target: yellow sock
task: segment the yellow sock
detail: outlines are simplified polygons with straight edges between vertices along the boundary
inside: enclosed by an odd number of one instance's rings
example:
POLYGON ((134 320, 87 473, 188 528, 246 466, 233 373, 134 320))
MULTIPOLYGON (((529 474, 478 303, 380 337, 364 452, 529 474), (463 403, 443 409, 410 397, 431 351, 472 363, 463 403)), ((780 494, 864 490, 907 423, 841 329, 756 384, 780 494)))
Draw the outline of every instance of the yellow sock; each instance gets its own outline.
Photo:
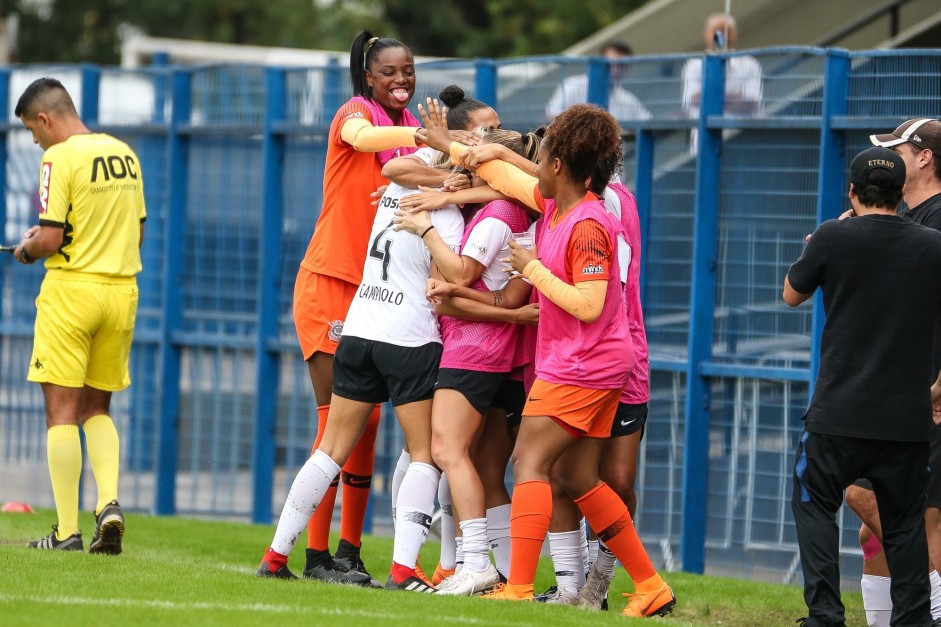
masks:
POLYGON ((105 506, 118 497, 118 483, 120 463, 120 447, 118 434, 110 417, 106 415, 96 415, 86 421, 83 426, 89 459, 96 482, 98 493, 98 498, 95 513, 99 513, 105 506))
POLYGON ((57 539, 61 540, 78 532, 78 513, 79 483, 82 467, 82 455, 78 429, 77 425, 58 425, 47 429, 47 457, 58 520, 58 530, 57 539))

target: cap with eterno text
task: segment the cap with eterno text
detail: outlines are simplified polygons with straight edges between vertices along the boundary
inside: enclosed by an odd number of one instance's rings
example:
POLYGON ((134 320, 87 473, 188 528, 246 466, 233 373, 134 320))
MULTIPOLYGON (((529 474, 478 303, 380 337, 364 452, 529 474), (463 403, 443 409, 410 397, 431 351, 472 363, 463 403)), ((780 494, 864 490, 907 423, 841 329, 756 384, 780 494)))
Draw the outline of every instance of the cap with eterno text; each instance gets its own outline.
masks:
POLYGON ((872 147, 861 152, 854 159, 850 167, 850 181, 857 190, 864 187, 875 187, 886 190, 901 189, 905 181, 906 173, 905 165, 900 155, 887 148, 879 147, 872 147), (893 176, 889 178, 880 176, 873 180, 873 174, 880 170, 888 172, 893 176))
POLYGON ((925 118, 909 119, 895 129, 892 133, 886 134, 870 135, 870 141, 874 146, 890 147, 905 143, 910 143, 922 149, 928 149, 937 154, 941 155, 941 123, 938 119, 925 118))

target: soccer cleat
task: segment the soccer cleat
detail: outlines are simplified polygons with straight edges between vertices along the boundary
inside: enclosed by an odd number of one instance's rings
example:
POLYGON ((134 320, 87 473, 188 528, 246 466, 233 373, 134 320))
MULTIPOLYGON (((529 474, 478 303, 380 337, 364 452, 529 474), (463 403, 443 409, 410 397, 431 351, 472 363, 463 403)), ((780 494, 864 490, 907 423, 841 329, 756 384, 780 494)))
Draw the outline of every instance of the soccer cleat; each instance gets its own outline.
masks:
POLYGON ((548 599, 557 593, 558 588, 557 585, 552 585, 543 592, 539 594, 534 595, 534 601, 542 603, 547 602, 548 599))
POLYGON ((534 599, 537 602, 549 604, 568 605, 578 605, 579 594, 567 588, 560 588, 556 586, 552 586, 545 592, 535 596, 534 599))
POLYGON ((263 560, 256 571, 256 576, 263 578, 272 578, 290 580, 295 580, 299 579, 295 574, 290 571, 287 565, 281 566, 277 571, 272 571, 268 562, 263 560))
POLYGON ((622 594, 630 600, 622 612, 622 616, 631 617, 664 616, 672 611, 677 603, 672 589, 663 581, 660 586, 648 591, 636 591, 622 594))
POLYGON ((483 571, 474 571, 465 566, 460 572, 444 579, 438 587, 438 593, 444 595, 467 596, 482 593, 494 587, 499 581, 499 573, 489 561, 483 571))
POLYGON ((438 586, 442 582, 450 577, 455 574, 457 568, 444 569, 440 563, 436 566, 436 569, 431 581, 434 586, 438 586))
POLYGON ((530 586, 507 584, 499 584, 489 592, 483 594, 482 598, 486 599, 512 601, 533 601, 534 597, 531 584, 530 586))
POLYGON ((125 522, 121 508, 116 500, 111 500, 96 517, 96 530, 89 548, 89 553, 98 553, 112 555, 119 555, 122 551, 122 540, 125 530, 125 522))
POLYGON ((578 606, 585 609, 598 610, 606 609, 606 595, 611 582, 611 578, 600 572, 594 565, 590 570, 586 581, 583 587, 579 591, 577 603, 578 606))
POLYGON ((366 587, 382 588, 382 584, 372 576, 367 570, 360 556, 360 549, 345 540, 341 539, 336 554, 332 559, 332 564, 334 569, 342 573, 348 573, 352 579, 349 583, 366 587))
POLYGON ((303 570, 303 574, 304 578, 317 580, 331 583, 370 586, 371 577, 365 573, 350 570, 338 565, 331 559, 330 561, 318 564, 303 570))
POLYGON ((429 586, 434 587, 432 582, 423 569, 418 561, 416 560, 415 568, 414 569, 417 577, 422 580, 425 584, 429 586))
POLYGON ((84 551, 82 536, 80 531, 73 534, 62 540, 57 539, 57 525, 52 525, 52 533, 38 540, 28 543, 28 548, 48 550, 75 551, 84 551))
POLYGON ((437 592, 436 588, 427 584, 427 582, 416 576, 410 576, 401 582, 397 584, 390 575, 385 584, 385 589, 392 590, 399 590, 429 594, 433 594, 437 592))

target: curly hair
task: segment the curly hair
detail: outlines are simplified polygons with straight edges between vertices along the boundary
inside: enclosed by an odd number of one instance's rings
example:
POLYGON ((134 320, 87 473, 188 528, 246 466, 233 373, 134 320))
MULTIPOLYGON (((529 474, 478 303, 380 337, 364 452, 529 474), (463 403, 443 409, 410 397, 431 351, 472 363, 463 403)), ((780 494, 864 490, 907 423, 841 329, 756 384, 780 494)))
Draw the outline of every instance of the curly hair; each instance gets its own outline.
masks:
POLYGON ((558 158, 566 168, 573 181, 582 182, 593 191, 599 185, 601 190, 620 166, 622 158, 622 131, 617 121, 606 111, 598 106, 586 104, 576 104, 562 112, 549 126, 542 143, 549 158, 558 158))

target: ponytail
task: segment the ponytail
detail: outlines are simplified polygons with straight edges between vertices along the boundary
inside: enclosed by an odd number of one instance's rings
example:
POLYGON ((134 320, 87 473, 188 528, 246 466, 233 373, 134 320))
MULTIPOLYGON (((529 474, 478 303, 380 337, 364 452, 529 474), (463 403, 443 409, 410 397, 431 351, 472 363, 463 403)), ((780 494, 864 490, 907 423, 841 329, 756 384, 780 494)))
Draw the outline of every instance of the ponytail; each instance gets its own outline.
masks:
POLYGON ((366 80, 366 74, 369 66, 383 49, 390 48, 405 48, 411 56, 411 50, 401 42, 395 39, 375 37, 372 33, 366 30, 362 30, 356 35, 351 46, 350 57, 350 77, 352 90, 354 95, 372 99, 371 89, 366 80))

